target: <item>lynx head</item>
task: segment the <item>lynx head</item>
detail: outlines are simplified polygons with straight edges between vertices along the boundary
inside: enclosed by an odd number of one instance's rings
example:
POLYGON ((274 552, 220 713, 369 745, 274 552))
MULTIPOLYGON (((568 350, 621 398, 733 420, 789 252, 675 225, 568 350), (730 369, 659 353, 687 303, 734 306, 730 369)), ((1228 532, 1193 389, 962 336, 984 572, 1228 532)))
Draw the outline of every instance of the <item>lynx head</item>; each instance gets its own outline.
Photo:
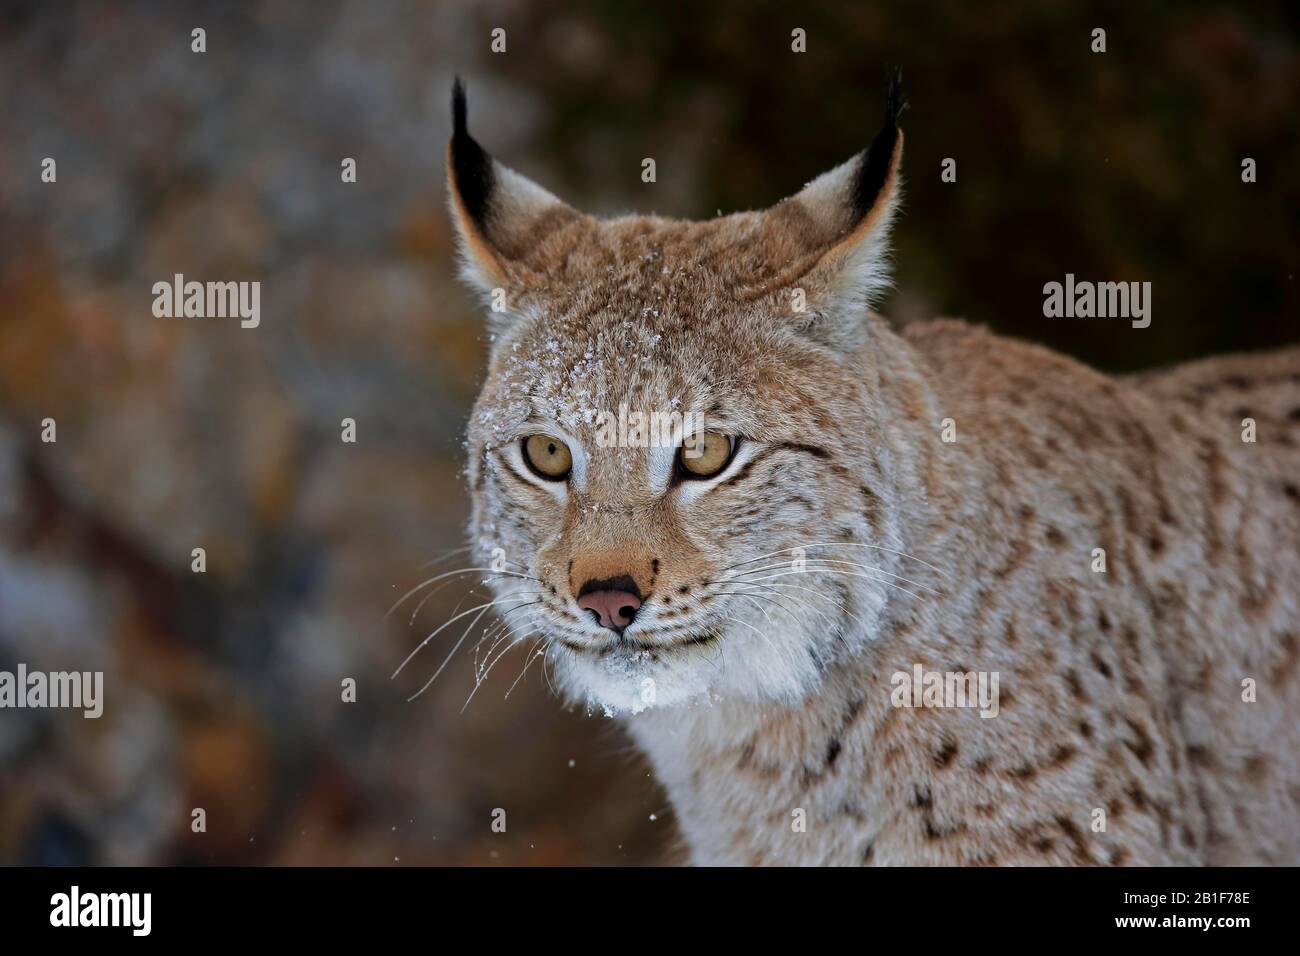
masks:
POLYGON ((458 80, 453 95, 454 131, 448 154, 450 205, 460 234, 464 274, 488 301, 490 364, 468 431, 473 541, 479 561, 500 571, 490 580, 515 639, 538 638, 565 692, 611 711, 632 711, 720 694, 793 701, 815 688, 828 662, 868 639, 887 597, 887 578, 859 571, 864 562, 882 570, 898 541, 883 423, 873 398, 879 386, 873 342, 888 332, 869 311, 869 299, 888 284, 886 240, 899 195, 899 88, 896 76, 888 91, 883 126, 868 148, 770 209, 692 223, 636 214, 602 221, 581 213, 490 157, 467 131, 465 94, 458 80))

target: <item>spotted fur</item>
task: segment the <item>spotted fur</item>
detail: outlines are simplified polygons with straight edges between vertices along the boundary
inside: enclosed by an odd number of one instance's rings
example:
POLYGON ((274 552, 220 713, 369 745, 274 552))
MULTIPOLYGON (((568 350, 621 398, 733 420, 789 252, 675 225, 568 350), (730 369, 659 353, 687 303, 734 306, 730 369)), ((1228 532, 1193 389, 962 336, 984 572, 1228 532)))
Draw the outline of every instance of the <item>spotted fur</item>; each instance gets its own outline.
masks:
POLYGON ((452 205, 471 282, 497 302, 488 372, 468 432, 474 546, 483 562, 505 554, 495 588, 518 639, 542 639, 550 671, 566 694, 625 721, 665 784, 696 862, 734 864, 1199 864, 1300 863, 1300 350, 1217 359, 1135 379, 1103 375, 1063 356, 951 320, 893 330, 868 307, 887 280, 886 238, 898 199, 902 142, 896 86, 873 146, 771 209, 691 223, 637 215, 602 221, 580 213, 493 160, 469 137, 461 92, 450 158, 452 205), (620 406, 701 411, 711 428, 744 438, 732 464, 709 482, 674 482, 672 448, 599 448, 593 414, 620 406), (893 707, 891 674, 925 670, 1000 674, 999 710, 893 707), (592 622, 574 603, 586 580, 633 579, 646 602, 622 637, 592 622), (542 482, 520 460, 519 438, 541 429, 574 449, 569 481, 542 482), (1242 442, 1242 418, 1256 420, 1257 442, 1242 442), (1258 699, 1242 700, 1248 678, 1258 699))

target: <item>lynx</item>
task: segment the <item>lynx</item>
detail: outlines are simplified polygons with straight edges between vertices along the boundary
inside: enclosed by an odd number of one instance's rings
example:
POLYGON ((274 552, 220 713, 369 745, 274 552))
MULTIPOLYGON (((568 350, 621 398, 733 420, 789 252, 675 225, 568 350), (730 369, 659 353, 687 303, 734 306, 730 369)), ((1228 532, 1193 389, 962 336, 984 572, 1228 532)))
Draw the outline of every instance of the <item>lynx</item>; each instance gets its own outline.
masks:
POLYGON ((699 864, 1300 864, 1300 349, 1215 359, 1138 377, 1107 376, 1047 350, 948 319, 893 329, 871 307, 888 284, 888 238, 900 197, 899 82, 888 89, 882 127, 868 148, 772 208, 693 223, 637 214, 602 221, 581 213, 490 157, 467 131, 465 91, 457 80, 448 158, 450 203, 468 280, 492 303, 488 372, 468 428, 472 544, 482 564, 504 554, 491 586, 514 640, 535 639, 563 695, 624 722, 667 790, 693 861, 699 864), (691 454, 666 442, 598 443, 595 423, 624 406, 647 413, 697 413, 705 427, 691 454), (943 685, 952 678, 997 695, 993 707, 952 700, 943 685), (911 685, 937 673, 940 694, 911 685))

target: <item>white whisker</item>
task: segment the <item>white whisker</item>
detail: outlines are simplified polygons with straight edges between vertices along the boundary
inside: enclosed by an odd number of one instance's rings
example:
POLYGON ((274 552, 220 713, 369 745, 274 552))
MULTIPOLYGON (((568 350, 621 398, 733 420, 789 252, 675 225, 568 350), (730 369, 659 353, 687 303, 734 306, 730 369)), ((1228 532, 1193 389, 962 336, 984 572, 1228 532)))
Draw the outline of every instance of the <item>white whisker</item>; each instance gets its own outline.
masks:
POLYGON ((510 695, 529 670, 533 662, 540 657, 544 656, 547 650, 546 643, 546 638, 543 636, 536 641, 530 649, 523 668, 503 697, 504 700, 508 699, 510 695))
POLYGON ((858 542, 835 542, 824 541, 810 543, 782 549, 722 568, 720 573, 783 554, 815 547, 860 547, 895 554, 914 561, 945 577, 948 575, 940 569, 906 552, 885 547, 858 542))
POLYGON ((390 679, 396 678, 415 655, 443 630, 456 621, 477 611, 485 612, 489 608, 514 600, 523 595, 514 594, 509 596, 479 605, 457 614, 445 622, 430 634, 416 646, 399 666, 390 679))
POLYGON ((784 562, 742 572, 718 579, 717 583, 743 580, 746 576, 771 570, 788 569, 796 573, 802 572, 811 573, 818 571, 833 571, 837 569, 827 565, 846 566, 887 576, 930 592, 936 595, 940 593, 922 583, 898 574, 876 567, 846 560, 826 558, 813 558, 806 560, 801 568, 793 568, 791 562, 784 562))
MULTIPOLYGON (((871 575, 858 573, 841 569, 819 568, 814 571, 818 573, 857 577, 875 581, 903 592, 914 598, 919 599, 921 595, 888 581, 884 581, 871 575)), ((790 570, 782 573, 754 579, 755 582, 765 581, 788 576, 792 574, 803 574, 814 573, 807 570, 799 571, 790 570)), ((738 580, 734 583, 750 583, 738 580)))

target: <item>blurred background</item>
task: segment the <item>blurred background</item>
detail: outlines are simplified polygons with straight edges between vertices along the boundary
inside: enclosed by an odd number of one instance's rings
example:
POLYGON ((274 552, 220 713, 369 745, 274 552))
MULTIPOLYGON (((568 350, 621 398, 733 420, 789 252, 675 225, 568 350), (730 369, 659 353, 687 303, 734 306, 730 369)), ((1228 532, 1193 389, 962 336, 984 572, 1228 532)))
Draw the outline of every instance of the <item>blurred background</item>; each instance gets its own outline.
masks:
POLYGON ((103 670, 106 704, 99 721, 72 711, 0 710, 0 863, 641 864, 682 860, 668 801, 615 723, 562 708, 537 665, 506 695, 525 662, 521 650, 503 658, 476 693, 474 655, 462 653, 421 698, 405 701, 434 672, 457 631, 446 632, 393 682, 394 667, 466 597, 472 577, 384 618, 394 600, 435 571, 457 566, 467 512, 461 438, 486 353, 476 302, 454 279, 443 162, 452 75, 466 76, 473 133, 497 157, 587 210, 696 217, 771 204, 863 147, 877 128, 889 67, 905 69, 908 199, 897 233, 898 288, 881 310, 900 323, 941 314, 963 316, 1118 372, 1300 340, 1295 271, 1300 239, 1300 65, 1294 4, 1138 3, 771 3, 478 2, 8 3, 0 16, 0 669, 103 670), (1041 286, 1069 271, 1081 278, 1153 282, 1153 324, 1043 318, 1041 286), (235 319, 155 319, 151 286, 180 272, 190 279, 261 281, 261 327, 245 331, 235 319), (640 182, 641 158, 656 158, 658 183, 640 182), (940 182, 943 158, 958 160, 958 182, 940 182), (357 160, 357 183, 340 182, 342 158, 357 160), (342 418, 357 420, 357 443, 340 442, 342 418), (1107 53, 1089 51, 1094 27, 1107 29, 1107 53), (57 183, 41 182, 42 158, 57 159, 57 183), (190 571, 192 548, 206 548, 207 573, 190 571), (1257 160, 1258 182, 1241 182, 1242 158, 1257 160), (807 30, 807 53, 791 53, 792 29, 807 30), (207 53, 190 52, 193 28, 206 29, 207 53), (190 831, 194 807, 207 810, 207 833, 190 831), (41 442, 42 419, 56 419, 57 443, 41 442), (491 30, 506 30, 506 52, 491 53, 491 30), (507 832, 491 831, 493 809, 507 810, 507 832), (340 700, 346 677, 358 681, 356 703, 340 700))

